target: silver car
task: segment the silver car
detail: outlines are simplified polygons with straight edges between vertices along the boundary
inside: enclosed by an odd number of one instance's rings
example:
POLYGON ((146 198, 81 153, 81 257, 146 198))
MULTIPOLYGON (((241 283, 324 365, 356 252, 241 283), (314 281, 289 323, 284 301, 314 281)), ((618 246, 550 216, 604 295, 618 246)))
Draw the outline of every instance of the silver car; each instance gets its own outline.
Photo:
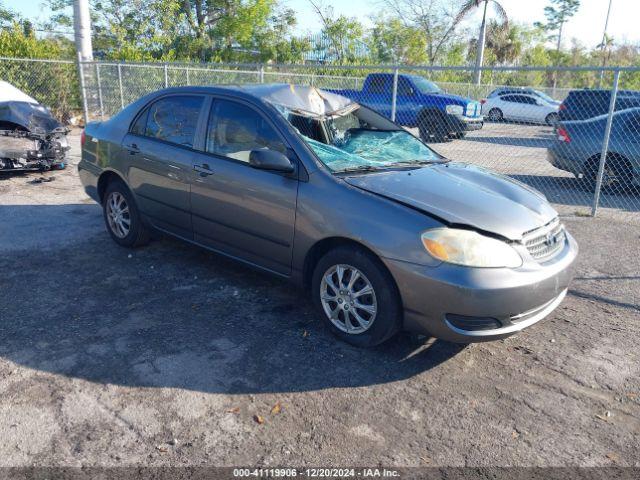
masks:
POLYGON ((107 121, 88 124, 84 132, 80 176, 88 194, 102 204, 107 229, 114 241, 129 248, 147 244, 151 230, 166 233, 290 280, 309 289, 322 319, 339 338, 358 346, 377 345, 404 329, 463 343, 503 338, 538 322, 555 309, 567 293, 578 246, 542 194, 507 177, 469 165, 448 161, 405 130, 378 114, 343 97, 310 87, 286 85, 229 86, 225 87, 181 87, 159 91, 143 97, 107 121))

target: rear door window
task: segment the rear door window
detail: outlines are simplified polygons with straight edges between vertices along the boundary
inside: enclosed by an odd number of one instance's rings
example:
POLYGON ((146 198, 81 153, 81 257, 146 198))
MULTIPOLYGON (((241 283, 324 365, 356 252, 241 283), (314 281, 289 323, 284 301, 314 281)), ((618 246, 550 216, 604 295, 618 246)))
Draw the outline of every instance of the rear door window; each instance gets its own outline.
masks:
POLYGON ((193 148, 198 120, 204 100, 203 96, 191 95, 176 95, 162 98, 151 105, 141 114, 132 127, 131 133, 142 135, 177 145, 193 148))
POLYGON ((243 104, 225 100, 215 100, 208 121, 206 147, 207 152, 248 163, 251 151, 265 149, 274 150, 286 154, 286 147, 278 134, 269 122, 259 113, 253 109, 243 104))

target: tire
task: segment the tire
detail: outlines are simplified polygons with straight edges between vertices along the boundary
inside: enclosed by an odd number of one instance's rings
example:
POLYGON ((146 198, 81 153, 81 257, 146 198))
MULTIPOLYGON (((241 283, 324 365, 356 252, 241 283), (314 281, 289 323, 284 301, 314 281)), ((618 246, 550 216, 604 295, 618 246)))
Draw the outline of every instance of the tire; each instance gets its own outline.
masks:
POLYGON ((357 347, 371 347, 382 343, 390 338, 400 330, 402 325, 402 306, 397 287, 393 279, 382 263, 374 256, 362 249, 350 246, 343 246, 330 251, 319 260, 314 270, 312 280, 312 289, 313 301, 321 316, 325 325, 340 339, 357 347), (355 271, 360 275, 350 288, 349 284, 355 271), (372 293, 355 295, 369 287, 372 293), (342 284, 338 286, 340 269, 342 269, 342 284), (367 310, 361 309, 356 305, 371 307, 367 310), (332 309, 335 313, 333 319, 329 316, 332 309), (370 312, 372 305, 375 311, 373 316, 370 312), (365 321, 361 323, 356 316, 365 321), (326 281, 329 276, 331 282, 326 281))
POLYGON ((423 140, 428 143, 434 142, 438 143, 446 141, 448 139, 449 129, 446 120, 444 119, 438 114, 430 112, 425 112, 418 118, 418 126, 420 137, 423 140))
POLYGON ((550 126, 554 126, 558 123, 559 119, 559 115, 557 113, 553 112, 547 115, 545 119, 545 123, 550 126))
POLYGON ((458 139, 462 139, 466 136, 466 132, 455 132, 457 133, 453 134, 453 138, 458 139))
POLYGON ((497 122, 501 122, 504 120, 503 113, 499 108, 493 108, 488 112, 487 117, 490 121, 497 122))
POLYGON ((121 180, 114 180, 109 183, 106 188, 103 199, 103 214, 107 230, 114 241, 121 246, 132 248, 146 245, 150 239, 150 233, 148 229, 142 221, 137 206, 129 189, 121 180), (129 223, 127 229, 127 220, 129 223))
MULTIPOLYGON (((605 163, 605 169, 603 175, 602 188, 602 192, 609 193, 623 193, 632 185, 633 179, 633 173, 630 165, 623 157, 609 155, 605 163)), ((596 155, 587 160, 584 165, 583 170, 582 187, 589 192, 594 192, 596 187, 598 170, 599 168, 600 156, 596 155)))

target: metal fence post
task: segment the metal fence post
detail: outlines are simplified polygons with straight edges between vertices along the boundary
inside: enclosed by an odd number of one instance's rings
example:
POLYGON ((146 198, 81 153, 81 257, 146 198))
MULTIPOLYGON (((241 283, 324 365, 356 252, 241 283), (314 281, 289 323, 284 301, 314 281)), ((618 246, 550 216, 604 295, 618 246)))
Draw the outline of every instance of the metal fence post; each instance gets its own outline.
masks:
POLYGON ((614 76, 606 126, 597 176, 592 208, 591 215, 596 216, 597 212, 603 177, 609 144, 615 106, 619 83, 620 70, 616 70, 614 76))
POLYGON ((398 79, 398 68, 394 69, 393 80, 392 96, 391 103, 391 120, 395 122, 396 114, 397 93, 398 79))
POLYGON ((86 94, 85 81, 82 60, 81 54, 82 53, 78 52, 77 59, 78 66, 81 95, 85 125, 86 126, 89 121, 89 112, 86 94))
POLYGON ((168 75, 168 64, 165 63, 164 68, 164 78, 165 88, 168 88, 169 84, 168 75))
POLYGON ((264 65, 260 65, 258 73, 259 83, 264 83, 264 65))
POLYGON ((186 67, 186 83, 188 87, 190 84, 190 80, 189 69, 190 68, 186 67))
POLYGON ((123 92, 122 71, 120 62, 117 66, 118 74, 119 92, 120 96, 121 108, 122 110, 124 107, 124 97, 123 92))
POLYGON ((100 70, 100 65, 101 64, 97 63, 95 64, 96 68, 96 77, 98 90, 98 94, 100 113, 100 117, 102 121, 104 118, 104 109, 102 89, 100 70))

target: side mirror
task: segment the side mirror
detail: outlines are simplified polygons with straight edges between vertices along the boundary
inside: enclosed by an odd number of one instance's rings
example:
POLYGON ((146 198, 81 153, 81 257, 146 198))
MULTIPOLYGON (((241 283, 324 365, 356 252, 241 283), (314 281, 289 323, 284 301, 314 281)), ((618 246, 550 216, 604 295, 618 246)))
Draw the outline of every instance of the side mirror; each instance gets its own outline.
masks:
POLYGON ((294 166, 290 159, 280 152, 272 150, 268 150, 254 150, 250 152, 249 163, 253 168, 277 172, 290 173, 294 171, 294 166))

